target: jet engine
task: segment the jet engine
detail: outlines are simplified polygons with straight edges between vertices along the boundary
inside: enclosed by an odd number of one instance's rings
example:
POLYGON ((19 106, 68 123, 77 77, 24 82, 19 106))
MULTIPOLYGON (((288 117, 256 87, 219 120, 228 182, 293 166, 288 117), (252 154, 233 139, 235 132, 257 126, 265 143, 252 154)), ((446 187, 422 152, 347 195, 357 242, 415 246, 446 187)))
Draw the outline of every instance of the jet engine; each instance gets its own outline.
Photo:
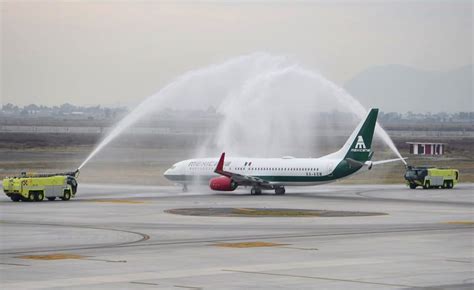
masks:
POLYGON ((211 179, 209 185, 212 190, 219 191, 234 191, 238 186, 238 184, 230 178, 225 176, 220 176, 222 177, 216 177, 211 179))
POLYGON ((371 170, 373 165, 373 162, 371 161, 366 161, 365 164, 367 166, 368 170, 371 170))

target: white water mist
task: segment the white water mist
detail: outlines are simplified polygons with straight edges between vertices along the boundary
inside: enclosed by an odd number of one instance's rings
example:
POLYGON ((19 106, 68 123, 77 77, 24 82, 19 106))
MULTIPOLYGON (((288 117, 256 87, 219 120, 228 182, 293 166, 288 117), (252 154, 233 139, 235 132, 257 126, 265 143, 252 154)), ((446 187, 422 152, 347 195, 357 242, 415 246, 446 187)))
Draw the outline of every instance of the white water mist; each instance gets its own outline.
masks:
MULTIPOLYGON (((198 156, 217 156, 220 152, 208 152, 209 144, 235 155, 260 156, 278 156, 292 154, 288 150, 296 151, 303 146, 312 146, 312 141, 308 132, 314 131, 315 113, 334 110, 352 112, 360 118, 364 117, 366 110, 358 101, 342 89, 315 72, 304 68, 288 58, 261 53, 256 53, 235 58, 221 64, 213 65, 186 73, 155 94, 147 98, 119 122, 78 168, 80 169, 107 145, 138 121, 157 113, 165 108, 204 110, 213 105, 223 117, 216 133, 196 151, 198 156)), ((377 124, 376 133, 401 159, 400 154, 386 132, 377 124)))

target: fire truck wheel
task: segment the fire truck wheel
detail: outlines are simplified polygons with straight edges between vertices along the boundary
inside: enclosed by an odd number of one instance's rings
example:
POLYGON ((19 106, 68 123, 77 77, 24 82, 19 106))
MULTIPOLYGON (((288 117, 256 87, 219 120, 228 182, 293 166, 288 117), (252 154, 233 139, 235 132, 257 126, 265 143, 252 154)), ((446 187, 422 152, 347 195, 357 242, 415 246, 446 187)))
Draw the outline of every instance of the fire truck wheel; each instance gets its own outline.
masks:
POLYGON ((70 192, 69 191, 65 191, 63 195, 64 196, 60 198, 65 201, 66 201, 70 200, 71 196, 70 192))
POLYGON ((30 192, 28 195, 27 201, 31 202, 35 201, 35 196, 33 192, 30 192))
POLYGON ((43 201, 44 199, 44 193, 42 192, 38 192, 35 196, 35 201, 43 201))
POLYGON ((425 185, 422 187, 425 189, 429 189, 430 187, 430 181, 426 181, 425 185))
POLYGON ((15 195, 14 195, 10 197, 13 202, 19 202, 20 201, 20 197, 15 195))

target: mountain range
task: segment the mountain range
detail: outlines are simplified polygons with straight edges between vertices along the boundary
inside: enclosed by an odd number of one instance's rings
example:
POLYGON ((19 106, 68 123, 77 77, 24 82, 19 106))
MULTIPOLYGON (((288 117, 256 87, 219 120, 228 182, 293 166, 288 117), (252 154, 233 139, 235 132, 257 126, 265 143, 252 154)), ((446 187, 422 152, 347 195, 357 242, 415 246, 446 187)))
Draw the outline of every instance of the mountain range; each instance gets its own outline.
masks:
POLYGON ((354 96, 366 107, 379 107, 382 111, 389 112, 406 112, 410 111, 415 112, 462 112, 474 111, 473 100, 473 64, 446 71, 428 71, 402 65, 387 65, 371 67, 363 71, 344 84, 344 87, 350 94, 354 96))

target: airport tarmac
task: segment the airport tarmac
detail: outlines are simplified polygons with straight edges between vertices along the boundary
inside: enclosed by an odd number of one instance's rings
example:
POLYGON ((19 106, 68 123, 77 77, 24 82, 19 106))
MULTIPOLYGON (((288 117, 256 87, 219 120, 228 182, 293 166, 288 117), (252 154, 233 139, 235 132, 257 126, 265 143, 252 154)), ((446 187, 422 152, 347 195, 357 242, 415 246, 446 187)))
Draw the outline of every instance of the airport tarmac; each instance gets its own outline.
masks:
POLYGON ((305 188, 287 188, 287 194, 279 197, 271 193, 253 197, 244 189, 235 192, 217 193, 205 188, 190 189, 186 194, 177 187, 162 187, 80 184, 76 199, 69 201, 20 202, 14 203, 2 194, 0 198, 0 288, 5 289, 472 289, 474 285, 474 184, 460 184, 452 190, 411 190, 402 185, 333 185, 305 188), (251 208, 276 208, 385 213, 381 215, 365 216, 284 217, 196 216, 177 215, 165 211, 178 208, 234 208, 245 211, 251 208))

